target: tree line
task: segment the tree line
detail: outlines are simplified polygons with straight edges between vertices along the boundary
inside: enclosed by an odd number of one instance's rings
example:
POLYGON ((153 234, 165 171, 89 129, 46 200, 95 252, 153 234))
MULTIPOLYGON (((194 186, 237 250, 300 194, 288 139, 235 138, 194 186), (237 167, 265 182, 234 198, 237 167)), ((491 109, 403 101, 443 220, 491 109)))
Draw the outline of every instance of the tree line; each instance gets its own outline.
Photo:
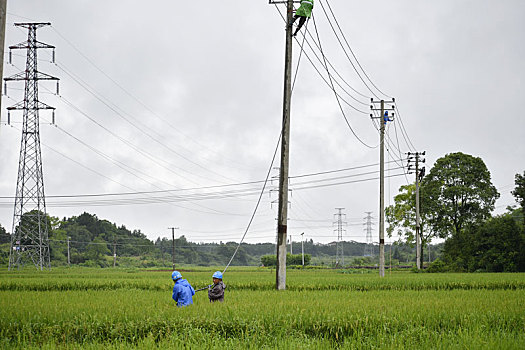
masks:
MULTIPOLYGON (((431 270, 466 271, 525 271, 525 200, 525 173, 515 175, 515 189, 511 192, 519 206, 509 206, 504 214, 493 216, 491 214, 499 194, 491 182, 490 173, 480 158, 458 152, 450 154, 438 159, 428 174, 420 180, 420 207, 423 259, 434 262, 431 270), (432 241, 439 238, 443 243, 431 245, 432 241)), ((158 237, 155 241, 150 240, 139 230, 132 230, 86 212, 78 216, 60 219, 48 215, 48 229, 52 266, 71 264, 75 265, 107 267, 111 266, 158 267, 171 267, 173 263, 206 266, 221 266, 227 263, 237 247, 237 242, 203 243, 189 242, 184 235, 175 239, 175 254, 173 255, 173 240, 158 237)), ((403 185, 394 199, 394 204, 386 208, 387 233, 391 237, 399 237, 397 241, 385 247, 387 265, 410 264, 415 261, 415 184, 403 185)), ((233 261, 232 265, 267 265, 270 260, 260 260, 265 256, 275 256, 275 243, 246 244, 242 243, 233 261)), ((346 265, 375 265, 378 261, 378 246, 352 241, 342 242, 346 265), (372 251, 371 255, 365 257, 365 251, 372 251)), ((316 243, 311 239, 304 242, 304 249, 311 265, 335 266, 336 242, 326 244, 316 243)), ((0 264, 7 265, 10 246, 10 235, 0 224, 0 264)), ((301 251, 301 242, 294 242, 293 251, 301 251)))
MULTIPOLYGON (((52 266, 66 266, 68 262, 68 243, 69 245, 69 264, 74 265, 96 267, 110 267, 114 265, 125 267, 149 267, 170 268, 174 259, 176 265, 218 266, 225 265, 229 260, 239 244, 235 242, 203 243, 191 242, 184 235, 175 239, 175 255, 173 256, 173 240, 164 237, 151 240, 139 230, 131 230, 123 225, 118 225, 107 220, 98 218, 95 214, 85 212, 80 215, 61 219, 48 215, 48 226, 51 262, 52 266)), ((275 256, 275 243, 258 243, 254 244, 242 243, 231 264, 241 266, 272 266, 272 260, 275 256)), ((365 243, 342 241, 346 265, 377 265, 378 246, 365 243), (366 251, 372 251, 372 256, 364 256, 366 251)), ((305 254, 305 264, 335 266, 336 242, 325 244, 316 243, 311 239, 303 242, 305 254)), ((407 263, 414 260, 415 254, 413 247, 401 242, 395 242, 390 250, 388 245, 386 250, 392 252, 394 265, 407 263)), ((10 236, 0 224, 0 264, 7 265, 10 245, 10 236)), ((302 254, 297 254, 288 262, 292 265, 302 265, 302 254)), ((293 252, 301 252, 301 242, 293 242, 293 252)), ((432 258, 439 256, 440 249, 432 249, 432 258)))
MULTIPOLYGON (((467 271, 508 272, 525 271, 525 173, 515 175, 515 189, 511 192, 519 206, 509 206, 504 214, 493 216, 491 214, 500 195, 492 183, 490 173, 482 159, 477 157, 458 152, 449 154, 437 160, 427 175, 422 178, 420 185, 420 223, 422 234, 422 246, 428 245, 433 239, 440 238, 445 240, 442 259, 436 263, 440 270, 459 271, 467 271)), ((387 231, 390 236, 397 236, 409 244, 415 244, 415 184, 403 185, 394 199, 394 204, 386 208, 386 216, 389 226, 387 231)))

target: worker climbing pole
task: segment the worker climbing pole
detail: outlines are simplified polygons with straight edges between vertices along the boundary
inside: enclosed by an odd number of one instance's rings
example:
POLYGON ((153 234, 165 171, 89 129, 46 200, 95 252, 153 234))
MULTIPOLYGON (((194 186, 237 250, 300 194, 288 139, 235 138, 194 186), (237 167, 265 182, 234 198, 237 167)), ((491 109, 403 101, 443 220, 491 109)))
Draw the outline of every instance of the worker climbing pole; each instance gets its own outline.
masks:
POLYGON ((295 21, 299 18, 300 18, 299 23, 293 35, 291 36, 295 37, 305 23, 311 16, 313 8, 314 2, 314 0, 301 0, 300 5, 300 6, 297 10, 290 25, 291 27, 295 21))
MULTIPOLYGON (((279 187, 277 241, 276 290, 282 290, 286 289, 286 254, 288 199, 289 150, 290 130, 290 114, 292 87, 292 46, 293 42, 292 29, 293 23, 297 18, 301 17, 298 27, 295 34, 299 31, 304 23, 311 15, 313 7, 313 0, 301 0, 301 6, 296 14, 296 18, 294 20, 294 13, 293 0, 277 1, 270 0, 270 4, 287 3, 286 32, 285 57, 284 95, 283 102, 283 118, 281 132, 277 146, 280 141, 281 147, 281 161, 279 181, 279 187)), ((233 260, 251 225, 258 208, 274 163, 278 148, 276 149, 256 206, 249 223, 243 236, 222 274, 224 274, 233 260)), ((203 290, 208 287, 199 289, 203 290)))
POLYGON ((290 128, 291 91, 292 61, 292 48, 293 0, 288 0, 287 5, 287 15, 285 59, 284 95, 283 100, 283 117, 281 135, 281 159, 279 181, 278 214, 277 243, 276 290, 282 290, 286 289, 286 257, 287 253, 286 249, 287 235, 288 197, 289 156, 290 128))

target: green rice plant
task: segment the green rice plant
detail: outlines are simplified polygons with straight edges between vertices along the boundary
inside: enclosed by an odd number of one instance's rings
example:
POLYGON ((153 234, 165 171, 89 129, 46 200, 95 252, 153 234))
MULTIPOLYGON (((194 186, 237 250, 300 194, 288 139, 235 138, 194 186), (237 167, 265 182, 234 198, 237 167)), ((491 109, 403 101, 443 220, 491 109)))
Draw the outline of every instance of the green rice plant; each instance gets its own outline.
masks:
MULTIPOLYGON (((400 348, 500 348, 519 349, 525 346, 525 291, 522 274, 452 274, 434 275, 398 273, 383 278, 369 275, 348 275, 332 271, 288 271, 288 291, 275 291, 273 285, 274 275, 268 271, 258 269, 231 271, 224 278, 228 286, 225 302, 209 304, 205 290, 194 295, 194 305, 182 309, 176 308, 171 298, 170 272, 99 270, 82 269, 71 271, 0 273, 0 348, 168 348, 204 346, 208 348, 287 348, 299 349, 346 348, 351 349, 400 348)), ((198 288, 210 283, 211 271, 185 271, 182 275, 198 288)))

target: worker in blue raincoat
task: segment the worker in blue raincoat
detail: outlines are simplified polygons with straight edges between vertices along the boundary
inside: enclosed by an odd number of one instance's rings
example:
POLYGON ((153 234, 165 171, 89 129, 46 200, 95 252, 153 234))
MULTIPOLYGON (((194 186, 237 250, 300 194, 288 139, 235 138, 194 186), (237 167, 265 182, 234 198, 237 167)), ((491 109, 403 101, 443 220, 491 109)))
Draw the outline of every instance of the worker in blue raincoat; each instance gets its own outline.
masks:
POLYGON ((192 297, 195 293, 194 289, 186 279, 183 279, 181 273, 178 271, 173 271, 172 275, 172 279, 174 283, 172 298, 176 302, 178 307, 181 307, 189 305, 193 303, 192 297))
POLYGON ((301 0, 300 6, 297 10, 294 17, 292 23, 289 25, 293 25, 294 21, 295 22, 299 17, 300 19, 297 29, 293 35, 295 37, 299 31, 306 21, 306 19, 311 17, 311 15, 313 8, 314 0, 301 0))

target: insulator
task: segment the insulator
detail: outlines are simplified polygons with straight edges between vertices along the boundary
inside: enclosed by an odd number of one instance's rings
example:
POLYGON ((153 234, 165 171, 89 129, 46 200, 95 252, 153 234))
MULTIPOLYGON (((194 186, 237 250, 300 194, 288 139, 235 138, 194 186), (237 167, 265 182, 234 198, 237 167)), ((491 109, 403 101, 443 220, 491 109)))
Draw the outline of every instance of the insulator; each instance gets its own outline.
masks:
POLYGON ((53 110, 52 113, 52 124, 55 125, 55 110, 53 110))
POLYGON ((56 95, 59 95, 59 83, 57 80, 56 91, 56 95))
POLYGON ((12 64, 12 52, 10 49, 9 54, 9 64, 12 64))
POLYGON ((55 49, 53 49, 52 54, 52 63, 55 63, 55 49))
POLYGON ((8 125, 10 125, 10 112, 8 109, 8 114, 7 119, 8 123, 7 121, 8 125))

